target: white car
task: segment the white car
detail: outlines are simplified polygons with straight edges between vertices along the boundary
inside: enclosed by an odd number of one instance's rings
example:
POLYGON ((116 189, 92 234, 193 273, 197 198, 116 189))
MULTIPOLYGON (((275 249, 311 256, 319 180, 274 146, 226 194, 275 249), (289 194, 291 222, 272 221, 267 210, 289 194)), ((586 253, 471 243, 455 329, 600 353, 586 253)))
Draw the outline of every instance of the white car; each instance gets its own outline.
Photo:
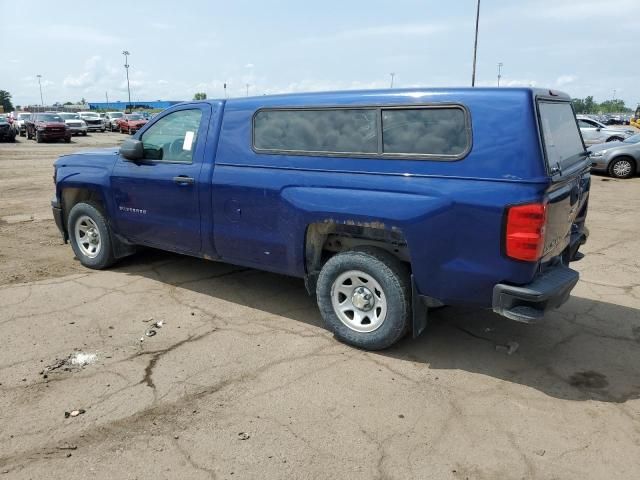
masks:
POLYGON ((98 113, 89 111, 82 111, 77 113, 82 120, 86 122, 89 131, 99 131, 103 132, 106 130, 102 119, 98 113))
POLYGON ((62 112, 58 112, 58 115, 64 120, 66 125, 70 128, 72 135, 82 135, 86 136, 88 131, 88 127, 85 121, 81 119, 77 113, 62 112))
POLYGON ((605 125, 587 116, 581 115, 577 115, 576 118, 586 146, 613 141, 622 141, 636 133, 633 130, 618 127, 618 128, 605 125))
POLYGON ((111 111, 106 113, 104 118, 106 127, 109 131, 118 131, 119 129, 117 123, 117 119, 124 117, 124 112, 118 111, 111 111))
POLYGON ((29 119, 32 113, 29 112, 13 112, 13 123, 14 127, 21 137, 26 135, 26 128, 25 121, 29 119))

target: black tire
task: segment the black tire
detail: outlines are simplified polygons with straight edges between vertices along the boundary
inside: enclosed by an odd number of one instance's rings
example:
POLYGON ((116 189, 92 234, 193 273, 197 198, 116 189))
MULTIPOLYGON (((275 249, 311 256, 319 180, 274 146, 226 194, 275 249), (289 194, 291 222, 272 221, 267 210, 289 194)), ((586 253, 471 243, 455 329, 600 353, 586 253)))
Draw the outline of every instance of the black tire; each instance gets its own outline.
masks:
POLYGON ((610 163, 608 168, 608 172, 611 177, 623 179, 627 179, 633 177, 635 173, 636 169, 635 161, 629 157, 624 156, 616 158, 610 163))
POLYGON ((64 142, 66 143, 70 143, 71 142, 71 138, 64 138, 64 142))
POLYGON ((609 142, 617 141, 621 141, 625 140, 621 137, 614 136, 609 138, 605 141, 608 143, 609 142))
POLYGON ((121 126, 119 131, 120 131, 121 134, 124 134, 125 132, 123 127, 121 126))
POLYGON ((318 278, 316 290, 317 300, 320 311, 327 328, 340 340, 353 346, 367 350, 381 350, 389 347, 402 338, 408 331, 411 324, 411 299, 410 278, 408 268, 394 256, 383 250, 372 247, 362 247, 356 250, 340 253, 330 258, 323 267, 318 278), (362 272, 372 277, 382 289, 386 304, 386 314, 382 322, 375 330, 368 332, 361 332, 347 326, 338 316, 332 304, 333 285, 340 275, 353 270, 362 272))
POLYGON ((43 141, 42 134, 41 136, 40 132, 36 132, 36 142, 38 143, 42 143, 43 141))
POLYGON ((26 130, 26 136, 28 140, 31 140, 32 139, 32 135, 30 134, 29 130, 26 130))
POLYGON ((83 137, 84 136, 87 136, 87 132, 85 131, 86 132, 82 132, 83 137))
POLYGON ((110 230, 104 214, 100 206, 91 202, 82 202, 73 206, 69 214, 67 225, 67 229, 71 245, 76 256, 83 266, 93 269, 104 269, 112 265, 115 260, 111 241, 110 230), (99 234, 100 248, 95 257, 88 256, 78 244, 76 237, 75 230, 76 224, 85 216, 90 218, 96 226, 99 234))
POLYGON ((26 132, 20 131, 19 134, 21 137, 25 137, 26 136, 26 132))

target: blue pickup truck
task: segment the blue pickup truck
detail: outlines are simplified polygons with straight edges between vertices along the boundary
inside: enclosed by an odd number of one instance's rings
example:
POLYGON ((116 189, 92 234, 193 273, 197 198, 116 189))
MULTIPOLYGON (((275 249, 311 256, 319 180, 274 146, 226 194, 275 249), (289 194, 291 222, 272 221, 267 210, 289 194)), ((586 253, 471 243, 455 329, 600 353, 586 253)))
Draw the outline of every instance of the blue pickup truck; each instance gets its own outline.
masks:
POLYGON ((578 251, 589 235, 585 223, 590 185, 590 164, 568 95, 543 89, 457 88, 362 91, 282 95, 185 103, 166 109, 118 148, 68 154, 55 161, 53 215, 65 241, 69 240, 77 258, 88 268, 103 269, 142 245, 303 278, 309 293, 314 294, 327 327, 342 341, 366 349, 384 349, 410 332, 417 336, 426 325, 429 308, 442 305, 468 305, 487 308, 516 321, 535 322, 567 299, 579 276, 568 264, 583 257, 578 251))

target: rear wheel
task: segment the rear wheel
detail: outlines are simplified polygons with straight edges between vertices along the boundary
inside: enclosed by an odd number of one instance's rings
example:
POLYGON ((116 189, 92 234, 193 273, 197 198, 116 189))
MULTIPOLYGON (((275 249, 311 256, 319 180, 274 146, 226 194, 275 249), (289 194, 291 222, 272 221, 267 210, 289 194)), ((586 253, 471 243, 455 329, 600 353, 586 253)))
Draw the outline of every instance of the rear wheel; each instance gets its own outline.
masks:
POLYGON ((79 261, 86 267, 94 269, 103 269, 113 264, 115 260, 113 254, 109 227, 105 217, 98 205, 91 203, 82 202, 75 205, 70 212, 67 226, 70 240, 74 252, 79 261))
POLYGON ((321 270, 316 287, 317 300, 323 319, 328 329, 332 331, 339 340, 357 347, 369 350, 379 350, 391 346, 405 335, 410 325, 411 311, 411 303, 409 273, 405 265, 392 255, 378 248, 364 247, 358 250, 340 253, 330 258, 321 270))
POLYGON ((614 136, 609 138, 605 141, 608 142, 619 141, 623 141, 624 139, 622 137, 614 136))
POLYGON ((631 158, 627 157, 620 157, 612 161, 609 166, 609 172, 610 176, 617 178, 625 179, 630 178, 634 175, 635 171, 635 163, 631 158))

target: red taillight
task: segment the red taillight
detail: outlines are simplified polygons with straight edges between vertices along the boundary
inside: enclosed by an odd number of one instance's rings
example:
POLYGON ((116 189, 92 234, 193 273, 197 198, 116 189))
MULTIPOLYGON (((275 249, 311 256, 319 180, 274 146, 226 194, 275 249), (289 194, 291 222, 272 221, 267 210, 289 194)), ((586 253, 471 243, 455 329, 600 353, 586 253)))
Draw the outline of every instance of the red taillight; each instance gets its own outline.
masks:
POLYGON ((528 261, 535 261, 539 260, 543 253, 545 229, 546 217, 546 205, 541 203, 529 204, 513 206, 509 207, 507 211, 507 217, 505 229, 505 250, 508 257, 519 260, 528 261))

